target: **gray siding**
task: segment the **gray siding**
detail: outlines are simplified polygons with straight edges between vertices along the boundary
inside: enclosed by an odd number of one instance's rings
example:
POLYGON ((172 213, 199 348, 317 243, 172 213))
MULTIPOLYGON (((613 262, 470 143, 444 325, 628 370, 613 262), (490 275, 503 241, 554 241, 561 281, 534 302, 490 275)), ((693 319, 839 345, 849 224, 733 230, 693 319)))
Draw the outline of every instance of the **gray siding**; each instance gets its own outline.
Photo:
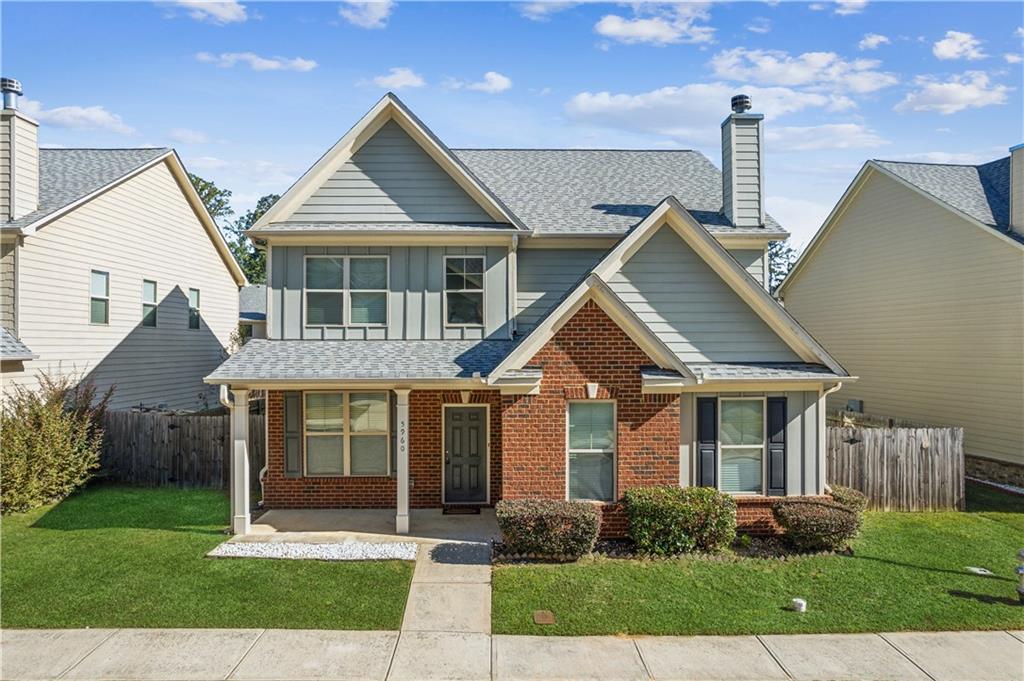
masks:
POLYGON ((17 323, 16 312, 17 298, 16 283, 17 279, 16 270, 17 246, 12 242, 0 243, 0 325, 17 334, 17 323))
POLYGON ((517 250, 517 328, 521 334, 528 330, 576 284, 606 253, 606 249, 542 249, 525 248, 517 250))
POLYGON ((289 220, 297 222, 319 221, 344 222, 493 222, 492 218, 393 120, 387 123, 293 213, 289 220))
POLYGON ((1010 196, 1010 223, 1014 231, 1024 235, 1024 149, 1017 149, 1011 153, 1010 196))
POLYGON ((800 361, 798 357, 777 335, 668 225, 660 228, 609 281, 610 286, 639 317, 685 362, 718 361, 800 361))
POLYGON ((762 168, 761 147, 761 119, 732 116, 722 127, 723 205, 725 214, 738 226, 760 226, 763 222, 763 211, 761 191, 762 168))
POLYGON ((765 262, 764 264, 765 251, 760 249, 738 249, 728 251, 746 270, 758 283, 764 286, 765 262))
POLYGON ((508 253, 506 247, 455 247, 451 246, 379 247, 324 247, 278 246, 271 249, 271 258, 268 309, 268 337, 290 339, 444 339, 509 338, 508 314, 508 253), (316 254, 376 254, 389 256, 389 322, 387 328, 331 327, 306 327, 303 322, 304 256, 316 254), (444 255, 484 255, 486 268, 484 290, 485 325, 481 327, 445 327, 443 317, 444 255))

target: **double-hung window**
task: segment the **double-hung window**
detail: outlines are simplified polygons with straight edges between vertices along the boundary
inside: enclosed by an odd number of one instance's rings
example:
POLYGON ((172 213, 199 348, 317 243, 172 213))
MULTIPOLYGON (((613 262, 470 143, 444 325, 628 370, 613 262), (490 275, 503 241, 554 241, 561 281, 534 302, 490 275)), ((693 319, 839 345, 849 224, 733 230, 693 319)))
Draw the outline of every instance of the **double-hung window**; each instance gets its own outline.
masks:
POLYGON ((149 280, 143 280, 142 287, 142 326, 149 327, 157 327, 157 282, 149 280))
POLYGON ((190 288, 188 294, 189 312, 188 327, 195 330, 200 329, 200 289, 190 288))
POLYGON ((348 258, 349 311, 349 324, 355 326, 369 326, 386 325, 387 318, 388 259, 383 257, 359 256, 348 258))
POLYGON ((763 494, 763 463, 765 456, 765 402, 763 398, 722 398, 720 402, 720 425, 719 429, 720 451, 720 487, 722 491, 737 494, 763 494))
POLYGON ((484 306, 484 258, 480 256, 445 256, 445 321, 447 326, 483 326, 484 306))
POLYGON ((95 324, 108 324, 110 303, 109 292, 109 273, 95 270, 92 270, 90 281, 90 323, 95 324))
POLYGON ((342 326, 344 318, 344 256, 307 256, 305 262, 305 325, 310 326, 342 326))
POLYGON ((614 499, 615 473, 615 403, 606 401, 574 401, 568 403, 568 499, 609 501, 614 499))
POLYGON ((390 474, 388 418, 389 412, 388 393, 384 392, 309 392, 304 394, 305 456, 305 472, 307 476, 376 475, 382 476, 390 474))
POLYGON ((380 256, 307 256, 305 260, 305 326, 386 326, 387 320, 388 258, 380 256))

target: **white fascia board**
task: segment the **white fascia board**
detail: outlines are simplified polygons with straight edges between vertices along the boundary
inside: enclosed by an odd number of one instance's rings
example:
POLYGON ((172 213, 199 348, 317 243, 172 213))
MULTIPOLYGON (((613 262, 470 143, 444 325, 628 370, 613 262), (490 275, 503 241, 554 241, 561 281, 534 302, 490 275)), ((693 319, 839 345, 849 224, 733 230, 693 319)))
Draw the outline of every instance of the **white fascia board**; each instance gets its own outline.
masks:
POLYGON ((359 389, 374 388, 385 389, 402 387, 421 390, 470 389, 485 389, 489 387, 485 378, 463 378, 453 379, 419 378, 383 379, 335 378, 313 379, 296 378, 274 379, 257 379, 244 377, 212 379, 208 376, 203 379, 205 383, 215 385, 229 385, 233 389, 303 390, 346 389, 350 388, 359 389))

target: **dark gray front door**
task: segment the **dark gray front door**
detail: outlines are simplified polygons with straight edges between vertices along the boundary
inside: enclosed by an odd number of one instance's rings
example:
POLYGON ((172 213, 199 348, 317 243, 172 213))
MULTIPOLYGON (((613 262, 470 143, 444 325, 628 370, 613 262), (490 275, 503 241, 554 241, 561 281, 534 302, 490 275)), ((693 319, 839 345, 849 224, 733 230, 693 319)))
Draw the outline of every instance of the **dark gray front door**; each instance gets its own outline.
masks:
POLYGON ((445 410, 445 503, 485 503, 487 499, 487 455, 486 451, 487 411, 485 407, 450 407, 445 410))

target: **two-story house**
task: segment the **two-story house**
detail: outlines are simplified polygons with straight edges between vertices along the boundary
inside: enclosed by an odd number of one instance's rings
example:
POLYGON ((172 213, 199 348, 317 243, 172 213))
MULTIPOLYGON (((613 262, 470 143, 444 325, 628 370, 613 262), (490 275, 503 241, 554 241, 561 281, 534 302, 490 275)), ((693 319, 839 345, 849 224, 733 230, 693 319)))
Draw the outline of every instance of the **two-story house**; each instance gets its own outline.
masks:
POLYGON ((4 104, 0 117, 0 385, 5 397, 19 385, 32 390, 43 374, 90 380, 102 391, 114 386, 111 408, 147 407, 192 410, 218 406, 218 393, 202 380, 225 359, 229 340, 238 323, 238 290, 246 279, 191 184, 176 152, 166 148, 112 149, 39 148, 37 122, 16 107, 21 83, 4 77, 2 85, 4 104))
POLYGON ((740 96, 721 127, 723 173, 699 152, 584 149, 449 149, 393 95, 387 94, 298 180, 248 233, 268 254, 267 340, 253 339, 207 378, 234 394, 233 529, 249 531, 246 404, 252 390, 266 391, 268 420, 263 502, 267 508, 325 507, 396 508, 396 531, 409 531, 409 509, 523 498, 585 499, 603 504, 606 536, 623 532, 626 521, 616 502, 627 488, 646 485, 711 485, 736 495, 744 528, 765 527, 774 495, 820 495, 824 489, 824 398, 849 376, 766 292, 766 247, 788 235, 763 209, 762 116, 748 113, 749 98, 740 96))

